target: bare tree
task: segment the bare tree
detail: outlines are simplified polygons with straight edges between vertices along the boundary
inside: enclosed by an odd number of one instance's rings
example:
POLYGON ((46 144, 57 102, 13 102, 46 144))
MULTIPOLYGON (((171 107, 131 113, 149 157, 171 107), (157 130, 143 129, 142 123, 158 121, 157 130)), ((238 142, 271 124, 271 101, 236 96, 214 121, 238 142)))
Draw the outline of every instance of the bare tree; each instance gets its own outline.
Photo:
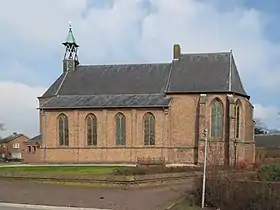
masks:
MULTIPOLYGON (((0 132, 4 131, 5 130, 4 125, 3 123, 0 123, 0 132)), ((1 140, 1 136, 0 134, 0 138, 1 140)))
POLYGON ((267 132, 267 128, 265 124, 262 120, 258 119, 253 120, 255 121, 255 131, 254 129, 255 134, 266 134, 267 132))

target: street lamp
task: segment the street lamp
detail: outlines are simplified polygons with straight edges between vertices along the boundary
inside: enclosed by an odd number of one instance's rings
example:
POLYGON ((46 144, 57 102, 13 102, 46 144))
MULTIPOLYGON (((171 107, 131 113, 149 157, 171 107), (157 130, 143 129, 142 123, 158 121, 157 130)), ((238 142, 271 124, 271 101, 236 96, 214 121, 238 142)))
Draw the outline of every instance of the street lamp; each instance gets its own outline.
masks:
POLYGON ((203 133, 204 135, 204 156, 203 171, 203 182, 202 197, 202 201, 201 205, 203 209, 205 205, 205 192, 206 178, 206 174, 207 158, 207 149, 208 131, 207 129, 204 129, 203 133))

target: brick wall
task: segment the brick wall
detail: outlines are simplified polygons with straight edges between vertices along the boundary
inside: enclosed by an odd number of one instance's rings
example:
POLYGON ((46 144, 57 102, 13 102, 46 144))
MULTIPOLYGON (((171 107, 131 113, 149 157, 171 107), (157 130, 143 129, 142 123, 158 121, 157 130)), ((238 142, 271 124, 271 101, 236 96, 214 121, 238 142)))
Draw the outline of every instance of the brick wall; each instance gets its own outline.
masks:
POLYGON ((235 148, 238 152, 235 153, 234 140, 234 128, 235 118, 232 116, 233 108, 230 104, 230 99, 234 103, 238 98, 242 104, 241 113, 241 129, 239 141, 246 141, 248 146, 253 141, 252 112, 252 107, 249 101, 245 98, 234 96, 229 96, 225 94, 217 95, 210 94, 206 95, 194 94, 184 95, 171 95, 172 99, 171 105, 169 109, 153 109, 91 110, 69 110, 62 112, 58 110, 54 111, 47 111, 45 116, 40 116, 40 129, 42 132, 42 144, 41 159, 45 161, 44 150, 44 139, 46 139, 46 162, 136 162, 137 158, 150 157, 164 157, 168 163, 194 163, 203 162, 203 141, 201 141, 204 137, 202 133, 205 128, 209 130, 211 123, 211 103, 217 97, 222 101, 224 109, 224 130, 222 139, 213 140, 212 150, 219 151, 221 162, 225 162, 225 156, 231 163, 236 154, 241 157, 252 156, 253 151, 252 147, 246 153, 242 152, 241 146, 235 148), (155 117, 155 146, 144 146, 143 133, 143 117, 147 112, 151 112, 155 117), (98 122, 97 137, 98 141, 96 146, 87 146, 86 142, 85 119, 89 113, 95 113, 98 122), (65 147, 58 145, 58 138, 57 117, 62 113, 67 114, 69 122, 69 146, 65 147), (122 112, 126 118, 126 146, 115 146, 115 116, 118 112, 122 112), (47 125, 45 134, 44 124, 45 120, 47 125))
POLYGON ((26 163, 41 163, 42 161, 42 157, 41 152, 40 145, 35 142, 33 142, 27 141, 29 142, 25 142, 24 146, 23 155, 23 162, 26 163))

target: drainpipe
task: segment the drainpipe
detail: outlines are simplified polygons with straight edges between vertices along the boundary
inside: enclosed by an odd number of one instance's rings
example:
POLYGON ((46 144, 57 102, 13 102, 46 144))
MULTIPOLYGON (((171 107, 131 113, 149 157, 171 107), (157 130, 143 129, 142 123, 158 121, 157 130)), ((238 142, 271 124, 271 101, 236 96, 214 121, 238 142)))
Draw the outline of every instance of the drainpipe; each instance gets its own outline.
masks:
POLYGON ((203 210, 205 206, 205 199, 206 183, 206 172, 207 168, 206 170, 207 164, 207 155, 208 139, 208 131, 206 128, 203 132, 205 140, 204 138, 204 154, 203 171, 203 180, 202 193, 202 197, 201 206, 203 210))
POLYGON ((43 160, 45 164, 46 162, 46 113, 42 108, 42 114, 44 118, 44 122, 43 125, 44 123, 44 127, 43 130, 44 128, 43 134, 44 132, 43 139, 44 147, 43 156, 43 160))
POLYGON ((236 168, 237 165, 237 141, 235 138, 234 143, 234 164, 236 168))

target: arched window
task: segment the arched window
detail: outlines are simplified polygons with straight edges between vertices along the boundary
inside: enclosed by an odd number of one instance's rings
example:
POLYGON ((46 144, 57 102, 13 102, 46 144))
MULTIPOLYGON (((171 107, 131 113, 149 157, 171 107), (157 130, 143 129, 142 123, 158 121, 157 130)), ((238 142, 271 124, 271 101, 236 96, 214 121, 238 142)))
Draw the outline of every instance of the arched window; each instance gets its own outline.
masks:
POLYGON ((221 138, 223 133, 223 106, 220 100, 219 99, 215 99, 212 103, 211 112, 211 137, 216 138, 221 138))
POLYGON ((89 114, 86 118, 86 128, 87 136, 86 134, 87 138, 87 145, 91 146, 93 145, 97 145, 97 119, 95 115, 93 114, 89 114))
POLYGON ((68 146, 69 144, 69 135, 68 120, 67 116, 64 114, 60 114, 58 118, 59 130, 59 145, 64 146, 68 146))
POLYGON ((125 145, 126 143, 126 120, 125 116, 121 113, 118 113, 115 118, 116 122, 116 145, 125 145))
POLYGON ((241 106, 240 105, 240 101, 237 101, 235 109, 235 138, 240 138, 240 113, 241 115, 240 110, 241 106))
POLYGON ((148 113, 144 115, 144 144, 147 145, 155 145, 155 120, 154 116, 150 113, 148 113))

